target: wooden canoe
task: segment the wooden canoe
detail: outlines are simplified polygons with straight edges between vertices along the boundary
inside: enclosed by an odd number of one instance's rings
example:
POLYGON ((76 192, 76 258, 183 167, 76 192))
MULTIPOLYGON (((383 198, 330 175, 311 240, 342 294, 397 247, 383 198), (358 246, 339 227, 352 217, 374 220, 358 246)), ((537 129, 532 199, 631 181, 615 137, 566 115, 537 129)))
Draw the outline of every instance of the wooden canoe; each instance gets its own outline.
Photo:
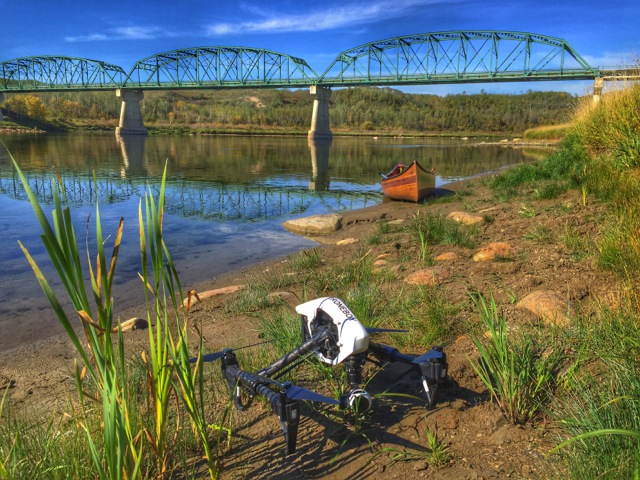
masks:
POLYGON ((384 195, 395 200, 401 200, 413 202, 418 202, 434 190, 435 186, 435 177, 434 172, 425 170, 418 162, 414 161, 408 166, 401 164, 396 165, 388 174, 382 176, 381 184, 384 195))

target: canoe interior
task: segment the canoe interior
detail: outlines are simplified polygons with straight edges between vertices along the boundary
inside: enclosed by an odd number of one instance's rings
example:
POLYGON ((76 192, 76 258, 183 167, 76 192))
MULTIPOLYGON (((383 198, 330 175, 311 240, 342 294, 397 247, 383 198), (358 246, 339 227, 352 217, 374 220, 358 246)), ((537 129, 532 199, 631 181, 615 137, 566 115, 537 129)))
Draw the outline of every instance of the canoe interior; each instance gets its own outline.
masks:
POLYGON ((381 182, 384 195, 392 199, 414 202, 419 201, 431 193, 435 187, 435 174, 424 169, 418 162, 414 161, 407 167, 401 164, 397 165, 381 182))

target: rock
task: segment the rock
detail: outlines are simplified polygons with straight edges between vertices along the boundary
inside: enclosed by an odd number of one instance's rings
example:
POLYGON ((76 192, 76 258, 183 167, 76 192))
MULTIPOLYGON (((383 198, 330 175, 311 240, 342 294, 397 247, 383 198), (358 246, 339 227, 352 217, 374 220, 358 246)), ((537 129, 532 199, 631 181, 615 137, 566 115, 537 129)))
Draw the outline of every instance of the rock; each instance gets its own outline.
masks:
POLYGON ((235 286, 230 286, 202 292, 199 293, 194 290, 190 290, 188 296, 183 301, 183 306, 187 307, 190 303, 194 303, 194 299, 198 301, 211 297, 219 295, 234 293, 246 287, 243 285, 233 285, 235 286))
POLYGON ((510 432, 510 425, 503 425, 490 435, 490 442, 496 445, 502 445, 511 443, 510 432))
POLYGON ((451 274, 450 270, 448 268, 435 266, 437 267, 429 268, 412 273, 404 279, 405 282, 410 284, 434 286, 441 284, 447 281, 451 274))
POLYGON ((336 245, 341 246, 353 244, 359 242, 359 240, 355 238, 347 238, 336 242, 336 245))
POLYGON ((381 259, 374 261, 374 266, 381 267, 381 266, 385 266, 388 264, 387 260, 381 259))
POLYGON ((477 215, 473 215, 466 212, 459 212, 451 212, 447 217, 459 223, 466 225, 482 225, 485 221, 484 217, 477 215))
POLYGON ((293 233, 312 236, 321 235, 328 235, 340 229, 342 224, 342 216, 337 214, 328 214, 324 215, 320 215, 291 220, 282 223, 282 226, 289 231, 293 233))
POLYGON ((292 292, 284 291, 279 291, 277 292, 273 292, 267 295, 267 300, 272 303, 277 303, 282 302, 294 306, 299 304, 300 302, 299 298, 292 292))
POLYGON ((556 292, 548 290, 539 290, 528 295, 518 302, 517 307, 529 311, 540 318, 544 322, 548 324, 555 324, 565 326, 570 323, 570 317, 574 314, 573 310, 564 297, 556 292))
MULTIPOLYGON (((134 317, 121 323, 120 327, 123 332, 131 331, 139 329, 144 329, 148 327, 148 322, 143 319, 134 317)), ((112 330, 114 333, 117 332, 117 327, 112 330)))
POLYGON ((508 243, 500 242, 497 242, 488 244, 483 247, 472 257, 475 262, 488 261, 493 260, 500 257, 504 258, 509 256, 512 252, 512 247, 508 243))
POLYGON ((405 220, 401 218, 399 219, 392 220, 388 222, 388 225, 401 225, 405 223, 405 220))
POLYGON ((454 252, 446 252, 435 257, 434 260, 443 262, 446 261, 454 261, 458 259, 458 255, 454 252))

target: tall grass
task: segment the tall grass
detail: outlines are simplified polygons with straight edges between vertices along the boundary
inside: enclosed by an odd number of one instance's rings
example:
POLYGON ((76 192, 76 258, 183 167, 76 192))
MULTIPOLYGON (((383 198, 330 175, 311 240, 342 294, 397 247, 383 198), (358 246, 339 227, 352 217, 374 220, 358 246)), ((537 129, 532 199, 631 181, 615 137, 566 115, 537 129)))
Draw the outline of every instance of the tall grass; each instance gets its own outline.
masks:
POLYGON ((555 450, 561 455, 570 478, 601 478, 606 479, 637 478, 640 473, 640 378, 637 374, 640 370, 640 341, 638 337, 638 327, 640 323, 637 312, 637 305, 630 303, 613 310, 603 307, 596 318, 586 319, 580 323, 574 339, 582 355, 579 369, 567 379, 566 394, 558 398, 554 414, 569 440, 555 450))
MULTIPOLYGON (((616 271, 625 287, 613 303, 621 305, 614 310, 603 303, 597 307, 594 315, 584 320, 572 334, 577 345, 572 372, 563 379, 564 388, 556 400, 553 414, 561 428, 563 444, 556 450, 562 455, 561 478, 640 478, 640 376, 638 329, 640 318, 637 300, 640 296, 638 273, 640 266, 640 140, 640 85, 636 84, 621 90, 606 94, 597 106, 588 98, 576 113, 573 123, 560 149, 538 165, 513 170, 493 181, 493 186, 502 189, 536 185, 549 179, 558 179, 557 174, 570 180, 569 187, 579 187, 586 205, 586 193, 609 205, 609 211, 599 234, 586 239, 568 226, 561 240, 581 259, 587 254, 593 254, 601 268, 616 271)), ((495 382, 495 376, 486 379, 495 382)))
POLYGON ((558 125, 536 127, 525 130, 523 137, 528 140, 561 140, 565 137, 571 126, 571 125, 566 123, 558 125))
POLYGON ((517 334, 508 331, 505 315, 500 313, 493 297, 488 301, 480 296, 473 299, 479 311, 484 330, 483 335, 473 335, 473 341, 480 355, 479 361, 470 361, 474 369, 488 390, 492 399, 502 411, 507 419, 513 423, 524 423, 534 418, 546 406, 552 394, 559 357, 555 352, 546 353, 536 345, 532 337, 525 334, 517 334))
POLYGON ((70 298, 77 316, 81 322, 85 338, 82 342, 75 331, 72 319, 68 316, 50 285, 26 248, 19 243, 31 266, 42 289, 83 362, 84 366, 76 365, 75 375, 81 410, 80 426, 86 433, 87 444, 99 477, 105 479, 129 479, 142 478, 141 464, 142 458, 142 432, 134 427, 129 420, 128 394, 125 388, 127 381, 122 331, 114 322, 114 303, 112 288, 124 221, 121 219, 114 238, 111 258, 107 260, 98 204, 95 211, 96 263, 92 267, 92 255, 87 244, 87 257, 94 309, 85 288, 84 279, 76 237, 69 208, 66 204, 66 194, 54 183, 54 197, 53 226, 49 221, 15 160, 11 157, 43 232, 42 239, 51 260, 70 298), (96 401, 102 409, 103 428, 96 435, 89 421, 89 409, 87 401, 96 401), (90 383, 88 389, 84 382, 85 375, 90 383), (92 391, 98 392, 93 398, 92 391))
POLYGON ((585 101, 576 115, 574 131, 594 157, 606 155, 615 167, 622 169, 632 168, 640 166, 640 112, 637 107, 640 97, 640 85, 636 83, 604 95, 599 103, 595 106, 590 102, 585 101))
MULTIPOLYGON (((187 313, 182 307, 182 289, 162 233, 166 169, 157 202, 149 192, 139 208, 140 249, 142 262, 141 285, 145 292, 149 330, 149 347, 142 353, 148 397, 141 394, 140 378, 125 352, 122 330, 114 318, 115 300, 112 290, 124 223, 121 218, 114 239, 110 258, 106 253, 99 204, 95 210, 95 248, 86 245, 90 295, 85 287, 85 278, 71 215, 60 179, 53 181, 54 205, 51 224, 15 160, 11 157, 42 230, 42 241, 71 301, 75 315, 79 318, 84 338, 77 336, 75 325, 27 249, 20 245, 62 326, 75 347, 82 363, 76 363, 75 376, 79 407, 70 413, 70 430, 52 422, 46 430, 40 429, 35 437, 55 452, 59 436, 74 438, 80 431, 85 438, 81 448, 92 461, 92 469, 77 476, 107 479, 130 479, 169 476, 178 465, 185 465, 181 459, 171 456, 176 439, 183 437, 179 420, 183 408, 188 413, 193 434, 199 439, 209 476, 217 479, 220 469, 218 454, 221 440, 211 449, 212 432, 204 418, 207 401, 200 353, 194 370, 189 361, 191 357, 187 333, 187 313), (153 413, 152 427, 145 426, 144 405, 147 399, 153 413), (177 397, 181 402, 171 402, 172 397, 177 397)), ((8 461, 13 466, 25 463, 26 459, 16 457, 27 452, 13 447, 6 453, 8 437, 0 430, 1 473, 6 474, 8 461)), ((85 469, 84 456, 69 452, 59 461, 66 471, 85 469)), ((20 429, 16 429, 14 447, 21 438, 20 429)), ((196 350, 201 352, 201 338, 196 350)))

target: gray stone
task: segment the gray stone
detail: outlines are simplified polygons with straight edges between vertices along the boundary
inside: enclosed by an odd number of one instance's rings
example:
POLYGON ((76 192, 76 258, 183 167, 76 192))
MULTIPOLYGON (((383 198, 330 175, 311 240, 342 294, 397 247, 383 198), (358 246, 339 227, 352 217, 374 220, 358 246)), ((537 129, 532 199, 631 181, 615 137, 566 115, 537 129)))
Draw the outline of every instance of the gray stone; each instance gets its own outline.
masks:
POLYGON ((328 235, 340 229, 342 224, 342 216, 335 214, 325 214, 287 221, 282 224, 284 228, 293 233, 312 236, 321 235, 328 235))

